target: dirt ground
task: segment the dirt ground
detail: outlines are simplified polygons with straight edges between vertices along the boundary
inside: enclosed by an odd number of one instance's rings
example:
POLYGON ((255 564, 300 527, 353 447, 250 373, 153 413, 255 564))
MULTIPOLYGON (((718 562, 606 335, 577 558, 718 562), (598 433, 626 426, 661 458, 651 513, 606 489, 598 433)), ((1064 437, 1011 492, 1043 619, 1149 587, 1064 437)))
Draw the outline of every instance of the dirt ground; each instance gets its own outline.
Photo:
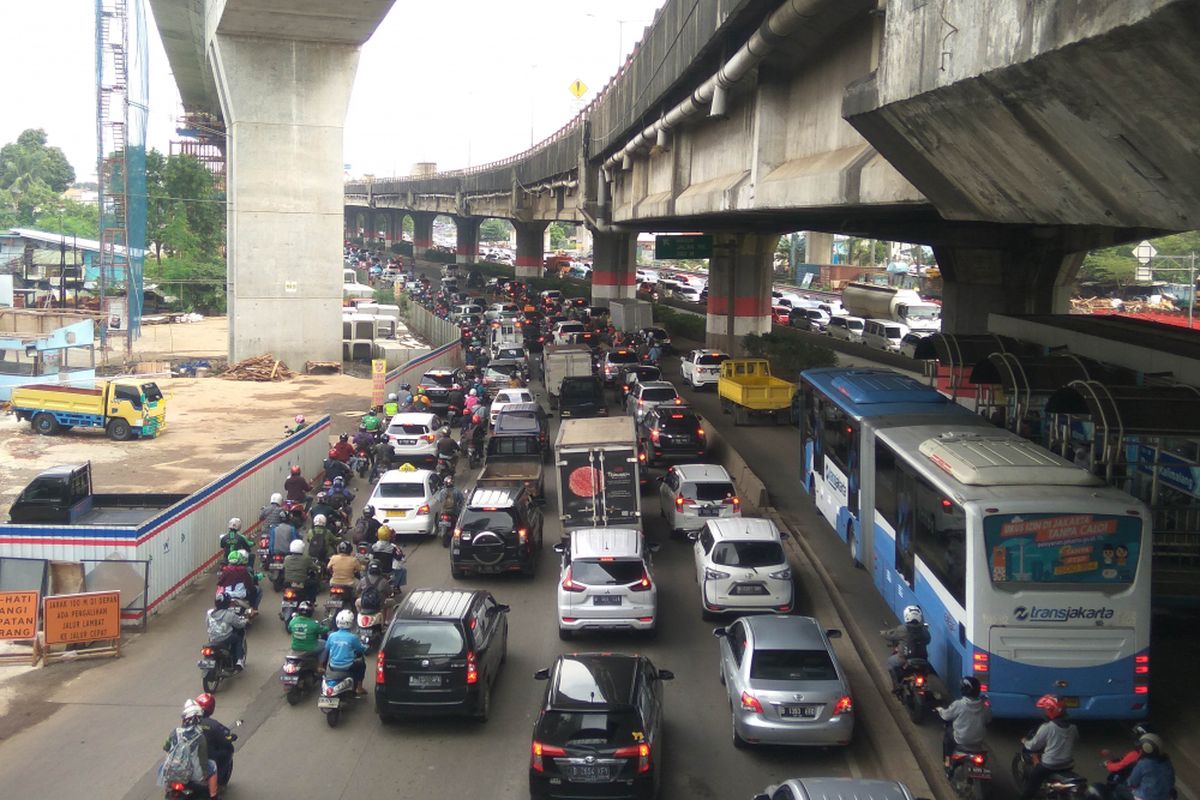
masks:
POLYGON ((296 413, 302 413, 311 421, 332 413, 335 432, 352 430, 369 401, 371 380, 344 375, 302 376, 276 383, 239 382, 214 378, 155 378, 167 399, 167 430, 154 440, 112 442, 99 431, 76 431, 49 437, 34 434, 29 424, 10 415, 0 417, 0 519, 7 519, 7 508, 15 497, 37 473, 52 466, 91 460, 97 492, 130 491, 188 492, 198 488, 278 441, 296 413))
MULTIPOLYGON (((228 352, 228 317, 207 317, 195 323, 168 323, 143 326, 141 336, 134 341, 133 360, 149 361, 159 359, 182 360, 206 358, 225 360, 228 352)), ((97 360, 115 361, 119 363, 129 360, 126 356, 125 340, 110 340, 110 346, 105 353, 97 352, 97 360)))

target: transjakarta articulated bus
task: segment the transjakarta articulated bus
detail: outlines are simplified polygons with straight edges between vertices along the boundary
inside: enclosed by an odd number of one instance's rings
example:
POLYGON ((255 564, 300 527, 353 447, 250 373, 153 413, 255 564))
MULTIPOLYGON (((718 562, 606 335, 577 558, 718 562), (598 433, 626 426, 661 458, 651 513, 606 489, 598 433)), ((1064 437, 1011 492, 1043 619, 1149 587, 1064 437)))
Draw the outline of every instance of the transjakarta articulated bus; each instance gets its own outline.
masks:
POLYGON ((927 386, 892 371, 868 369, 815 369, 802 373, 800 385, 801 483, 897 615, 909 604, 921 605, 932 637, 930 662, 949 687, 957 687, 961 677, 974 674, 985 686, 995 715, 1013 718, 1037 716, 1034 700, 1048 692, 1062 697, 1076 718, 1144 718, 1148 709, 1150 614, 1150 514, 1140 502, 1040 447, 991 424, 927 386))

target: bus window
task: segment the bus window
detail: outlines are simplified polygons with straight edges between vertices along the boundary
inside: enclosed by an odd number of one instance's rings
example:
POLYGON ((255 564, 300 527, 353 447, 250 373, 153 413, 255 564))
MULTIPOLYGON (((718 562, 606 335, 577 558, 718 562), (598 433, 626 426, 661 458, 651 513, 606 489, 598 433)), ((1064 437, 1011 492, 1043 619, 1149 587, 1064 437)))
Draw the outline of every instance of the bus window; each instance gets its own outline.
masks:
POLYGON ((897 469, 896 474, 896 506, 894 528, 896 533, 895 546, 895 569, 911 589, 914 582, 914 564, 915 538, 917 526, 916 502, 914 498, 916 492, 917 478, 906 469, 897 469))
POLYGON ((819 413, 819 404, 823 402, 815 394, 811 386, 806 383, 803 387, 802 397, 801 418, 804 431, 802 442, 811 438, 813 445, 812 469, 815 474, 824 476, 823 441, 819 413))
POLYGON ((832 403, 826 401, 822 405, 824 453, 844 472, 848 472, 850 465, 850 455, 853 439, 853 430, 850 419, 842 410, 832 403))
POLYGON ((942 495, 924 480, 918 480, 915 549, 923 563, 958 603, 965 608, 966 570, 966 517, 964 511, 955 501, 942 495))
POLYGON ((877 439, 875 451, 875 509, 891 527, 893 531, 897 531, 897 511, 896 507, 897 471, 896 463, 892 451, 877 439))

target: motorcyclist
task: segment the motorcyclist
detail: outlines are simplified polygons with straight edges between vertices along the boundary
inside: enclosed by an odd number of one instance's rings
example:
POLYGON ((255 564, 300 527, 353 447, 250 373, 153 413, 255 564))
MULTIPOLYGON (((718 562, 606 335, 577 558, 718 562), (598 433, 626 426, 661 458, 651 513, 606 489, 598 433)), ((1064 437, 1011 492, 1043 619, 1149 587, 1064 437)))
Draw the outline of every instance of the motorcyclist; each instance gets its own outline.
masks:
POLYGON ((360 426, 368 432, 373 432, 380 429, 382 422, 375 408, 370 408, 360 420, 360 426))
POLYGON ((305 543, 301 540, 293 540, 289 547, 289 554, 283 561, 284 575, 284 580, 291 585, 302 587, 303 597, 311 602, 315 601, 319 589, 318 566, 314 559, 305 552, 305 543))
POLYGON ((461 415, 464 409, 465 397, 461 384, 455 383, 447 393, 447 401, 448 407, 456 410, 461 415))
POLYGON ((323 515, 319 515, 313 518, 313 527, 305 536, 306 552, 319 564, 324 565, 335 552, 340 540, 338 536, 327 527, 327 518, 323 515))
POLYGON ((348 672, 354 678, 355 694, 360 696, 366 694, 363 682, 365 675, 365 662, 363 658, 367 648, 352 630, 355 620, 354 612, 344 608, 335 617, 336 630, 327 637, 326 645, 327 668, 348 672))
POLYGON ((951 764, 950 758, 957 748, 973 751, 982 748, 987 726, 991 721, 992 715, 986 700, 981 697, 981 684, 974 676, 966 676, 960 683, 961 697, 946 707, 935 709, 946 724, 943 740, 943 751, 944 765, 949 773, 951 764))
POLYGON ((383 573, 388 576, 394 588, 399 589, 406 582, 407 570, 401 563, 405 557, 401 548, 392 542, 393 531, 386 525, 381 525, 377 532, 377 540, 371 549, 371 557, 378 562, 383 573))
POLYGON ((1045 720, 1031 737, 1022 741, 1022 746, 1028 751, 1041 754, 1038 762, 1032 765, 1026 775, 1026 780, 1021 796, 1022 800, 1032 800, 1047 777, 1055 772, 1071 769, 1073 762, 1073 749, 1079 735, 1077 727, 1068 720, 1065 706, 1058 697, 1048 694, 1037 699, 1035 706, 1043 710, 1045 720))
POLYGON ((353 456, 353 448, 349 441, 349 435, 346 433, 339 434, 337 443, 332 448, 330 454, 335 460, 346 462, 353 456))
POLYGON ((283 498, 282 493, 272 493, 268 504, 260 510, 260 520, 267 531, 273 550, 275 549, 274 542, 275 531, 278 526, 286 521, 287 513, 283 505, 283 498))
POLYGON ((297 503, 306 503, 308 493, 312 492, 313 486, 302 476, 302 469, 300 465, 296 464, 290 467, 290 475, 283 485, 285 495, 287 500, 297 503))
MULTIPOLYGON (((227 532, 220 537, 219 546, 224 552, 224 561, 228 562, 231 554, 238 550, 244 550, 250 553, 254 553, 254 544, 241 531, 242 523, 240 518, 234 517, 229 520, 227 532)), ((251 557, 250 565, 254 564, 251 557)))
POLYGON ((895 650, 888 660, 888 667, 893 680, 893 691, 898 693, 903 675, 910 659, 928 660, 927 646, 932 640, 923 620, 923 612, 919 606, 909 605, 903 611, 903 624, 892 629, 880 632, 884 639, 895 646, 895 650))
POLYGON ((296 613, 289 622, 288 630, 291 635, 291 650, 297 654, 309 658, 320 658, 324 651, 325 644, 324 637, 328 632, 328 628, 323 624, 313 620, 313 603, 309 601, 303 601, 298 605, 296 613))
POLYGON ((389 393, 384 406, 384 415, 389 418, 394 416, 398 413, 400 405, 397 393, 389 393))
POLYGON ((373 461, 373 478, 384 473, 392 468, 394 456, 393 444, 385 437, 381 437, 372 447, 373 461))
POLYGON ((214 608, 206 612, 206 624, 210 643, 221 645, 227 644, 237 669, 243 669, 245 662, 245 628, 248 620, 232 608, 230 598, 225 592, 215 597, 214 608))
POLYGON ((1170 760, 1164 751, 1163 741, 1157 734, 1145 733, 1137 739, 1141 756, 1136 763, 1125 784, 1130 789, 1135 800, 1171 800, 1175 786, 1175 773, 1170 760))
POLYGON ((320 491, 316 496, 314 503, 311 509, 312 516, 315 524, 315 520, 317 516, 323 516, 326 520, 326 524, 337 514, 337 510, 331 502, 328 494, 324 491, 320 491))
POLYGON ((293 433, 299 431, 306 426, 306 422, 305 418, 303 414, 297 414, 294 418, 294 424, 293 433))
POLYGON ((377 592, 381 609, 390 601, 395 593, 395 588, 391 585, 388 575, 384 573, 378 560, 372 559, 367 565, 365 573, 360 579, 356 587, 358 599, 356 605, 359 611, 363 610, 363 599, 368 589, 377 592))
POLYGON ((377 534, 382 524, 376 517, 376 510, 372 505, 366 505, 362 511, 362 516, 356 531, 356 537, 354 543, 355 545, 365 542, 369 545, 373 545, 378 540, 377 534))
POLYGON ((327 567, 330 574, 330 586, 344 586, 352 596, 358 579, 361 573, 361 568, 358 558, 352 554, 353 549, 350 543, 346 541, 342 541, 337 544, 337 552, 329 558, 327 567))
POLYGON ((182 737, 194 736, 196 740, 196 751, 199 764, 203 773, 198 781, 207 785, 209 797, 214 800, 218 797, 219 790, 217 764, 211 759, 206 736, 200 727, 204 712, 194 700, 188 699, 184 704, 181 714, 182 726, 174 729, 163 745, 163 750, 169 754, 182 737))
POLYGON ((414 409, 423 412, 428 412, 432 403, 422 387, 418 386, 415 390, 412 402, 414 409))
MULTIPOLYGON (((1105 759, 1104 764, 1110 783, 1124 783, 1128 778, 1133 767, 1142 756, 1142 750, 1139 743, 1134 748, 1118 759, 1111 759, 1109 750, 1100 750, 1101 756, 1105 759)), ((1148 723, 1141 722, 1134 725, 1132 732, 1135 739, 1135 743, 1140 742, 1141 737, 1152 732, 1148 723)))
POLYGON ((195 697, 195 702, 201 708, 203 716, 199 724, 204 732, 210 760, 215 761, 219 787, 227 785, 231 776, 234 750, 233 743, 238 736, 212 717, 215 707, 215 696, 206 692, 195 697))
POLYGON ((373 432, 367 429, 364 424, 360 426, 352 438, 352 445, 356 453, 361 450, 366 451, 369 457, 371 449, 375 442, 373 432))
POLYGON ((327 492, 329 501, 337 508, 343 508, 351 504, 354 499, 355 495, 347 486, 346 479, 339 477, 335 477, 332 481, 331 491, 327 492))
POLYGON ((411 384, 405 383, 400 386, 400 390, 396 400, 398 407, 402 408, 411 405, 413 395, 411 389, 411 384))
POLYGON ((226 565, 221 568, 218 574, 217 587, 233 597, 239 597, 247 601, 253 609, 257 610, 261 599, 262 593, 254 574, 248 566, 249 557, 246 550, 235 550, 230 554, 226 565))
POLYGON ((456 466, 456 461, 459 450, 459 444, 451 437, 450 428, 444 426, 439 431, 439 437, 435 445, 436 451, 439 461, 446 461, 452 475, 455 470, 456 466))
POLYGON ((442 512, 456 515, 458 510, 462 508, 466 500, 465 493, 456 486, 453 477, 447 475, 443 481, 443 486, 440 493, 443 495, 443 501, 442 512))
POLYGON ((338 458, 338 451, 336 447, 328 450, 328 456, 323 463, 323 469, 326 476, 329 480, 335 477, 349 478, 350 474, 350 469, 347 463, 343 460, 338 458))

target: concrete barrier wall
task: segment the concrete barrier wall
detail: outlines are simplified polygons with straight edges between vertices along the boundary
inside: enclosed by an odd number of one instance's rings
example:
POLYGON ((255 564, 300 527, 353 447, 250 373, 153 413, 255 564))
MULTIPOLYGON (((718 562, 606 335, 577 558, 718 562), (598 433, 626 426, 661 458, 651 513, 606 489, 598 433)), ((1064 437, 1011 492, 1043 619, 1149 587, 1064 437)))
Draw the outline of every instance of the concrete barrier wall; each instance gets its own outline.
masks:
POLYGON ((241 517, 245 534, 253 537, 259 529, 258 512, 273 492, 281 491, 291 465, 299 464, 307 475, 316 476, 329 447, 330 417, 326 417, 293 436, 278 443, 139 526, 126 528, 38 525, 0 525, 0 556, 72 561, 88 559, 145 560, 149 562, 149 589, 144 603, 125 597, 122 605, 144 607, 145 611, 123 611, 123 618, 138 620, 183 589, 218 558, 217 543, 231 517, 241 517))
POLYGON ((769 495, 763 483, 749 466, 734 446, 727 442, 720 432, 706 419, 701 418, 708 442, 710 460, 720 463, 728 471, 734 482, 738 495, 742 499, 742 512, 759 512, 770 505, 769 495))
POLYGON ((435 348, 459 340, 462 332, 458 326, 445 320, 441 319, 420 305, 410 301, 402 312, 404 322, 410 331, 423 339, 435 348))
POLYGON ((463 362, 461 344, 457 340, 448 344, 443 345, 388 372, 385 379, 385 393, 397 393, 401 384, 406 383, 415 384, 424 372, 434 369, 455 369, 462 366, 463 362))

